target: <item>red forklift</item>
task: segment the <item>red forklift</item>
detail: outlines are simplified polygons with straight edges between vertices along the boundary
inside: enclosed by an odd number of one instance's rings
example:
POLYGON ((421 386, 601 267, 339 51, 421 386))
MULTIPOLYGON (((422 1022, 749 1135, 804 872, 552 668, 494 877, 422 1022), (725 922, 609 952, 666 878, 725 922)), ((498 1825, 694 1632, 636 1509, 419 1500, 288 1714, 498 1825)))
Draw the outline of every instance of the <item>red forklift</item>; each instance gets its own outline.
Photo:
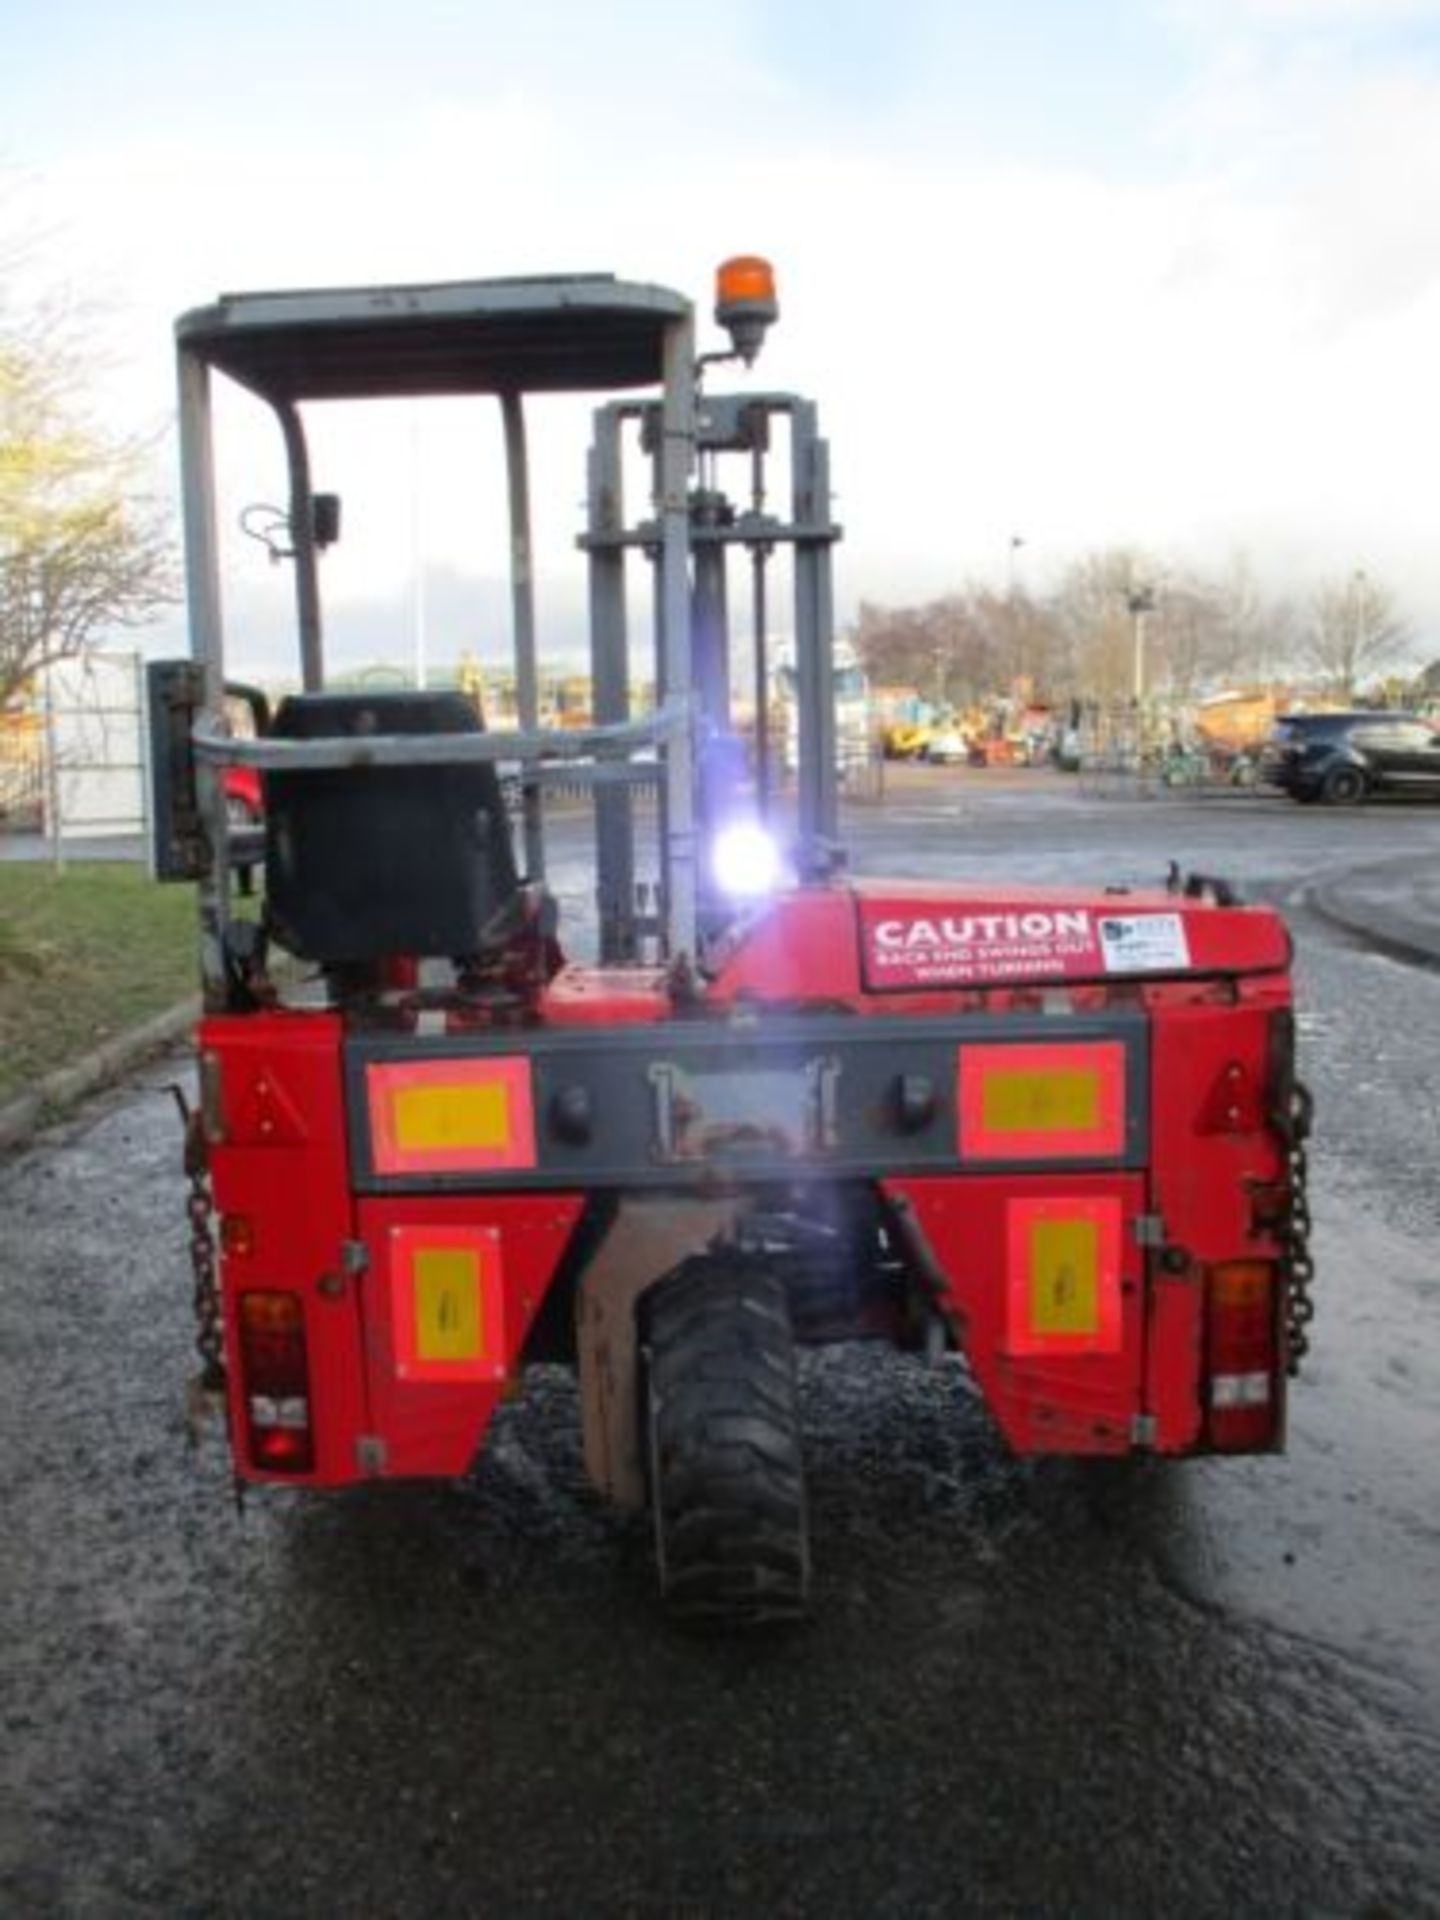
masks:
POLYGON ((693 305, 676 291, 594 275, 227 296, 177 322, 191 657, 151 668, 156 871, 197 883, 204 1005, 188 1161, 202 1387, 223 1397, 238 1480, 322 1489, 375 1479, 464 1475, 532 1362, 576 1365, 586 1467, 603 1496, 651 1513, 660 1592, 677 1617, 742 1625, 795 1619, 809 1604, 810 1546, 794 1365, 799 1345, 865 1338, 964 1360, 1008 1446, 1024 1454, 1115 1456, 1277 1451, 1311 1308, 1304 1156, 1309 1104, 1295 1074, 1290 940, 1278 914, 1178 870, 1151 891, 853 879, 838 844, 828 451, 810 400, 764 389, 719 392, 716 368, 752 364, 778 308, 769 264, 743 256, 720 268, 714 316, 729 346, 700 354, 693 305), (339 531, 338 497, 312 487, 310 425, 326 404, 461 398, 504 450, 517 726, 489 731, 472 698, 442 690, 342 691, 327 683, 318 559, 339 531), (286 462, 299 689, 276 705, 228 680, 211 407, 217 375, 271 408, 286 462), (541 726, 526 404, 553 394, 596 395, 586 475, 590 725, 541 726), (588 800, 596 904, 592 958, 567 960, 546 866, 560 794, 588 800), (765 714, 777 586, 799 705, 798 772, 783 769, 765 714), (238 825, 225 800, 239 766, 264 787, 258 825, 238 825), (226 722, 236 696, 254 708, 253 738, 226 722))

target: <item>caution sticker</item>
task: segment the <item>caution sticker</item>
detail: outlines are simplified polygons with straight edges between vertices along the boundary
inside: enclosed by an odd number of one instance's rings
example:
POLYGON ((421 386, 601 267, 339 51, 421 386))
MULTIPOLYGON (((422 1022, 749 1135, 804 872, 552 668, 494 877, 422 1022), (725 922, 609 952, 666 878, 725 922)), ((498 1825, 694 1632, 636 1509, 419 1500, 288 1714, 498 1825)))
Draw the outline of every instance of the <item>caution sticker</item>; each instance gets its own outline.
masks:
POLYGON ((1099 957, 1094 919, 1088 908, 972 904, 963 911, 936 909, 930 912, 866 901, 864 907, 866 978, 880 990, 966 983, 997 984, 1046 978, 1084 977, 1097 971, 1099 957))

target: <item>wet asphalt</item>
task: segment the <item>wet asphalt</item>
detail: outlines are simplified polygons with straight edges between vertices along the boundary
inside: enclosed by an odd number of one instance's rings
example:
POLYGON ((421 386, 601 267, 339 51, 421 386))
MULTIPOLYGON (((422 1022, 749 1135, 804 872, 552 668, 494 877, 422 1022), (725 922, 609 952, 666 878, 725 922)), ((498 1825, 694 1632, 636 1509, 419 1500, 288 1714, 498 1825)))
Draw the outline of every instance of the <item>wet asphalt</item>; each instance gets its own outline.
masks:
MULTIPOLYGON (((1440 809, 1364 809, 1340 817, 1255 799, 1126 803, 1060 784, 1024 795, 935 772, 849 823, 860 869, 1110 882, 1157 878, 1172 855, 1286 905, 1297 939, 1305 1062, 1322 1118, 1312 1163, 1322 1308, 1285 1458, 1103 1471, 1009 1459, 960 1369, 852 1347, 811 1356, 803 1380, 819 1593, 814 1622, 776 1641, 704 1641, 674 1633, 657 1615, 644 1524, 612 1517, 586 1490, 569 1376, 539 1369, 463 1485, 377 1487, 341 1497, 254 1494, 237 1513, 220 1441, 187 1442, 181 1403, 191 1342, 177 1123, 164 1084, 185 1062, 151 1068, 0 1166, 0 1910, 7 1914, 1354 1914, 1440 1914, 1440 1078, 1440 971, 1405 964, 1315 914, 1316 889, 1349 863, 1440 858, 1440 809)), ((581 907, 583 862, 575 856, 559 888, 581 907)))

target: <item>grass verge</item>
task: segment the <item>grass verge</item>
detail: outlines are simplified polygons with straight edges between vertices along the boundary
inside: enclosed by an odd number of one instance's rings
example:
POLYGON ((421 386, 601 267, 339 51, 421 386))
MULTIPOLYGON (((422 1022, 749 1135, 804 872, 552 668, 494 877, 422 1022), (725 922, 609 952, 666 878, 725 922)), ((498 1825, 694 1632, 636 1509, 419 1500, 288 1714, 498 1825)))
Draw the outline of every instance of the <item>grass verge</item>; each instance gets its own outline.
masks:
POLYGON ((125 863, 74 863, 58 874, 49 866, 0 862, 0 1105, 28 1089, 40 1076, 83 1057, 97 1045, 165 1010, 197 990, 194 893, 189 886, 158 886, 139 867, 125 863))

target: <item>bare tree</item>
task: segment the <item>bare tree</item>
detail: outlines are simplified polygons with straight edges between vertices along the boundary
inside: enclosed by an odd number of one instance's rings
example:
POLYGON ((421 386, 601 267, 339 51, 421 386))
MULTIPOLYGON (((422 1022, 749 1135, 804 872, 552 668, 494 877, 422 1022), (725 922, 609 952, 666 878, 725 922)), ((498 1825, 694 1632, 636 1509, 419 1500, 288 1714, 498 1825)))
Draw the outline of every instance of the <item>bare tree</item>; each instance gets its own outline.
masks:
POLYGON ((1353 696, 1360 678, 1401 657, 1408 651, 1412 635, 1389 590, 1358 568, 1346 580, 1327 583, 1315 597, 1305 644, 1307 658, 1345 699, 1353 696))
POLYGON ((1154 580, 1155 570, 1131 549, 1115 548, 1086 554, 1069 567, 1054 598, 1055 613, 1068 638, 1075 690, 1080 697, 1110 702, 1127 698, 1133 689, 1134 635, 1128 599, 1138 580, 1154 580))
POLYGON ((1348 692, 1354 676, 1402 649, 1407 636, 1388 594, 1362 574, 1332 590, 1308 625, 1294 602, 1265 593, 1243 554, 1215 572, 1179 569, 1128 546, 1085 553, 1069 567, 1053 595, 1042 601, 1014 588, 1004 593, 975 583, 920 606, 893 609, 863 603, 853 637, 874 680, 908 686, 948 703, 966 704, 1020 689, 1052 702, 1075 700, 1115 708, 1133 701, 1138 663, 1146 693, 1188 701, 1225 687, 1262 687, 1326 649, 1318 664, 1348 692), (1143 635, 1137 635, 1136 595, 1146 600, 1143 635))
POLYGON ((911 687, 928 694, 936 693, 943 663, 923 608, 890 608, 862 601, 852 639, 871 679, 880 684, 911 687))
POLYGON ((1000 593, 974 583, 919 607, 894 609, 863 602, 852 638, 873 680, 912 687, 941 703, 967 705, 1024 682, 1040 696, 1068 691, 1067 638, 1052 609, 1021 592, 1000 593))
POLYGON ((1196 575, 1168 580, 1163 594, 1158 596, 1149 636, 1149 678, 1151 686, 1189 700, 1214 676, 1222 647, 1222 617, 1213 588, 1202 576, 1196 575))
POLYGON ((1292 601, 1269 596, 1261 590, 1247 554, 1233 553, 1225 569, 1212 583, 1217 622, 1216 649, 1212 665, 1216 676, 1229 684, 1266 684, 1295 664, 1299 651, 1297 612, 1292 601))
POLYGON ((145 448, 95 421, 84 405, 91 369, 44 307, 28 311, 0 310, 0 706, 49 663, 75 655, 108 630, 144 624, 176 596, 173 552, 165 515, 144 487, 145 448))
POLYGON ((1151 679, 1154 687, 1186 701, 1226 686, 1262 683, 1272 675, 1288 643, 1283 603, 1272 602, 1261 593, 1245 560, 1237 559, 1220 575, 1196 570, 1170 574, 1159 597, 1150 635, 1151 679))
POLYGON ((1012 684, 1027 684, 1036 699, 1054 701, 1067 697, 1074 691, 1068 638, 1052 604, 1032 597, 1022 589, 1008 593, 1004 609, 1004 620, 1010 664, 1009 677, 1012 684))

